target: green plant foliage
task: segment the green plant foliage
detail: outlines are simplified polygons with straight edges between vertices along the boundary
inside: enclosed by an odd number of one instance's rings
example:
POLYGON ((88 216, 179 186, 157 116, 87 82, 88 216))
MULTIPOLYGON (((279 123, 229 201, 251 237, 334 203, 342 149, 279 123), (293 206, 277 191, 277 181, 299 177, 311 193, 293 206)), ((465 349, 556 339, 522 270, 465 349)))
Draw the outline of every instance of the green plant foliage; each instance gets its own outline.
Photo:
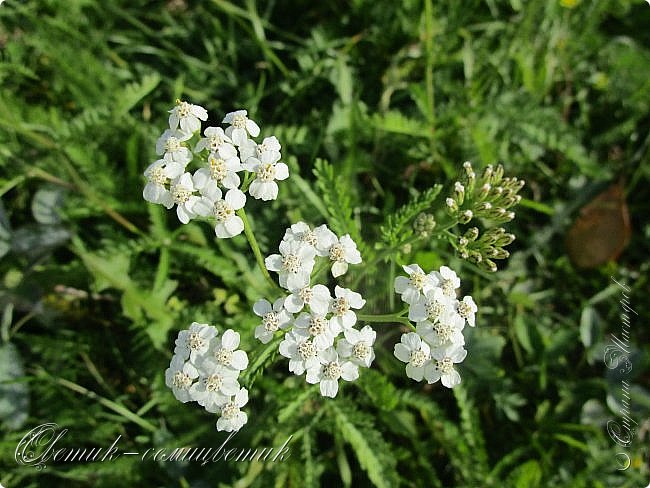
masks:
MULTIPOLYGON (((565 487, 640 488, 650 481, 647 420, 650 416, 648 306, 650 181, 650 6, 637 0, 464 0, 460 2, 357 0, 351 2, 127 0, 4 0, 0 10, 0 484, 9 487, 217 486, 222 487, 565 487), (277 135, 290 174, 273 203, 248 199, 246 211, 263 256, 274 252, 285 228, 299 220, 353 237, 363 257, 339 282, 360 292, 368 302, 360 314, 383 316, 384 322, 358 321, 376 329, 375 362, 355 382, 342 382, 337 398, 322 398, 318 388, 289 373, 286 359, 278 354, 279 335, 266 346, 253 338, 259 319, 251 309, 256 300, 280 296, 258 268, 245 235, 217 240, 211 226, 197 220, 181 226, 173 213, 143 201, 144 169, 157 158, 155 143, 176 99, 192 100, 217 117, 243 107, 262 126, 262 137, 277 135), (42 470, 16 463, 16 446, 31 428, 51 421, 67 431, 60 447, 109 447, 118 437, 121 452, 220 446, 227 436, 215 429, 216 416, 176 401, 164 380, 176 336, 195 321, 238 331, 250 361, 239 381, 250 390, 247 425, 229 441, 229 448, 277 447, 289 440, 290 457, 282 461, 169 462, 126 455, 107 463, 51 462, 42 470), (418 262, 426 271, 447 264, 462 277, 461 296, 472 295, 478 307, 475 328, 464 329, 468 357, 458 368, 463 382, 453 390, 408 379, 392 350, 410 324, 404 316, 391 323, 401 305, 393 287, 402 265, 418 262), (567 231, 592 199, 617 181, 622 185, 632 238, 622 252, 597 268, 575 268, 565 250, 567 231), (496 220, 489 210, 466 221, 448 208, 446 198, 456 199, 459 212, 479 208, 481 184, 472 189, 462 162, 470 160, 478 182, 489 164, 525 181, 513 219, 496 220), (615 443, 609 422, 623 423, 625 413, 636 423, 629 447, 615 443), (603 359, 615 338, 625 339, 626 353, 614 367, 603 359), (489 255, 499 255, 498 270, 492 274, 489 255), (465 194, 460 199, 454 182, 463 182, 465 194)), ((583 246, 600 246, 606 236, 590 234, 583 246)))

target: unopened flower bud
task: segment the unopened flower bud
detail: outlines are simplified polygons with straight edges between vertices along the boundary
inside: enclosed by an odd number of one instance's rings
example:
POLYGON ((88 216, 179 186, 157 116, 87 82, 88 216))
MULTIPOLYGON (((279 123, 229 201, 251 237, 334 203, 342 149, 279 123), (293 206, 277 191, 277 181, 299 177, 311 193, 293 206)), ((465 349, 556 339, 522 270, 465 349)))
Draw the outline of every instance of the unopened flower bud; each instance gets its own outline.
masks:
POLYGON ((471 227, 465 232, 464 237, 466 239, 471 242, 476 240, 479 234, 479 231, 477 227, 471 227))
POLYGON ((492 187, 489 183, 484 183, 486 184, 483 184, 479 192, 478 196, 479 200, 483 200, 488 197, 489 194, 492 187))
POLYGON ((422 237, 428 237, 432 233, 436 226, 435 218, 432 214, 420 213, 416 218, 414 222, 413 227, 415 232, 422 237))
POLYGON ((477 215, 484 215, 488 213, 492 210, 492 204, 489 202, 483 202, 478 205, 475 208, 477 215))
POLYGON ((469 193, 473 192, 476 180, 476 175, 474 171, 470 162, 466 161, 463 165, 465 171, 465 175, 466 191, 469 193))
POLYGON ((502 178, 504 174, 504 168, 502 164, 498 164, 495 170, 492 179, 493 177, 493 182, 497 183, 497 182, 501 181, 502 178))
POLYGON ((491 183, 491 179, 494 171, 493 167, 490 163, 484 170, 482 177, 483 182, 486 183, 491 183))
POLYGON ((459 218, 459 221, 464 224, 466 224, 470 222, 473 217, 473 212, 470 210, 466 210, 461 213, 461 214, 459 218))
POLYGON ((454 198, 458 204, 458 205, 462 205, 464 201, 465 193, 465 188, 460 182, 456 181, 454 187, 454 198))
POLYGON ((497 271, 497 267, 495 263, 492 260, 488 259, 484 259, 484 260, 480 262, 480 266, 488 271, 492 272, 496 272, 497 271))
POLYGON ((447 211, 452 215, 456 214, 458 210, 458 206, 456 202, 453 198, 448 198, 447 197, 446 202, 447 211))
POLYGON ((506 250, 502 248, 498 247, 494 248, 493 247, 492 255, 489 257, 496 259, 507 259, 510 255, 510 253, 506 250))

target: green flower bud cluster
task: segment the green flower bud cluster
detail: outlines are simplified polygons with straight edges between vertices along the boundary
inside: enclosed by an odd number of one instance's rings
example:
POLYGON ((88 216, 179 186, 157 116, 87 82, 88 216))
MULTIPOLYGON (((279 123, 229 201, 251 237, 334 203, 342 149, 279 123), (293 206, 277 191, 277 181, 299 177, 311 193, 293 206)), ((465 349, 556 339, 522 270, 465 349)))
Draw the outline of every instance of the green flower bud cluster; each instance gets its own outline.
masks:
POLYGON ((465 174, 463 180, 455 182, 452 194, 446 200, 446 207, 449 214, 463 224, 468 224, 474 217, 480 217, 498 224, 508 222, 514 219, 515 213, 509 209, 521 201, 521 196, 517 194, 523 187, 525 182, 516 178, 503 177, 504 171, 503 166, 499 164, 495 169, 491 164, 487 166, 481 178, 477 179, 474 171, 470 162, 465 162, 464 166, 465 174))
POLYGON ((504 259, 508 258, 510 254, 504 247, 512 243, 515 239, 514 234, 507 233, 502 227, 489 229, 479 236, 479 230, 475 226, 466 231, 464 235, 459 238, 457 248, 458 253, 462 258, 474 263, 489 271, 496 271, 497 267, 493 260, 496 259, 504 259))
POLYGON ((434 216, 430 214, 422 212, 415 219, 413 225, 414 232, 420 237, 425 238, 431 236, 436 226, 436 222, 434 216))
POLYGON ((488 227, 481 235, 477 227, 471 227, 459 238, 456 246, 458 254, 463 258, 489 271, 496 271, 495 259, 506 259, 510 253, 503 248, 513 242, 515 236, 506 232, 502 227, 489 227, 490 224, 500 224, 513 220, 516 214, 509 209, 521 202, 521 196, 517 194, 524 187, 524 181, 516 178, 504 177, 503 165, 488 165, 480 178, 477 178, 470 162, 465 162, 464 167, 465 174, 461 181, 457 181, 454 185, 452 193, 446 200, 447 212, 461 224, 467 224, 477 217, 482 218, 488 227))

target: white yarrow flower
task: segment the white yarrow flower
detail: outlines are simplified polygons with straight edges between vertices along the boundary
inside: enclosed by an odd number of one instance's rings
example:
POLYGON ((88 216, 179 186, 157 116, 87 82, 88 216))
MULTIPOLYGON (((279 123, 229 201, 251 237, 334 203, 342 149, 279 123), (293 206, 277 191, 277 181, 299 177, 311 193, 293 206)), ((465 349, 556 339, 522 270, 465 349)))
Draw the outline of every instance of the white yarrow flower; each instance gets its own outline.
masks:
POLYGON ((180 331, 175 342, 174 354, 180 357, 184 360, 190 359, 194 364, 198 358, 207 352, 210 342, 217 334, 217 329, 207 324, 201 324, 193 321, 189 329, 180 331))
POLYGON ((177 215, 181 223, 186 224, 188 223, 190 219, 194 218, 196 214, 193 209, 196 203, 200 201, 200 197, 194 194, 196 190, 191 173, 185 173, 171 181, 170 190, 174 202, 177 206, 177 215))
POLYGON ((361 330, 353 329, 349 329, 345 331, 345 338, 338 341, 336 350, 341 358, 348 359, 359 366, 370 367, 371 364, 375 357, 373 346, 376 339, 376 332, 370 326, 366 325, 361 330))
POLYGON ((315 247, 317 242, 317 237, 314 231, 305 222, 299 221, 286 229, 283 239, 283 241, 292 242, 302 242, 315 247))
POLYGON ((435 287, 436 283, 431 275, 425 274, 421 267, 416 264, 406 266, 402 266, 404 270, 410 277, 399 276, 395 278, 395 292, 401 295, 402 300, 410 305, 414 304, 419 298, 435 287))
POLYGON ((192 134, 200 129, 201 121, 206 121, 208 117, 207 111, 202 106, 191 104, 185 101, 177 100, 176 106, 170 110, 169 125, 171 129, 177 129, 180 125, 180 130, 183 132, 192 134))
POLYGON ((251 170, 256 173, 256 177, 251 183, 249 189, 249 194, 255 198, 267 201, 276 199, 278 194, 279 189, 275 180, 286 180, 289 176, 288 166, 284 163, 280 162, 276 163, 272 162, 272 153, 267 152, 262 155, 261 160, 250 158, 248 164, 250 164, 251 170))
POLYGON ((180 356, 173 356, 169 367, 165 372, 165 382, 168 387, 172 389, 175 398, 184 403, 191 401, 190 390, 195 380, 199 375, 198 371, 194 365, 190 362, 185 360, 180 356))
POLYGON ((253 309, 255 314, 262 318, 262 324, 256 327, 254 334, 256 339, 258 339, 264 344, 270 342, 273 337, 274 333, 278 330, 287 328, 290 324, 293 317, 284 307, 285 298, 279 298, 272 304, 268 301, 264 299, 259 300, 254 304, 253 309))
POLYGON ((418 333, 410 332, 401 336, 401 342, 395 345, 394 350, 394 354, 400 361, 407 363, 406 370, 407 377, 419 382, 424 378, 425 367, 431 362, 431 350, 428 344, 422 340, 418 333))
POLYGON ((201 138, 195 147, 195 152, 199 152, 205 149, 209 150, 212 154, 218 152, 220 149, 230 151, 231 148, 236 155, 236 150, 232 144, 232 140, 225 134, 223 129, 219 127, 207 127, 204 131, 204 138, 201 138))
POLYGON ((340 328, 334 325, 323 315, 303 312, 295 319, 293 330, 297 333, 310 337, 312 342, 316 347, 320 351, 333 346, 335 337, 341 332, 340 328))
POLYGON ((237 188, 241 182, 237 172, 243 169, 237 156, 232 156, 224 158, 220 153, 210 153, 208 157, 208 167, 198 169, 194 175, 194 180, 196 185, 199 190, 203 188, 210 180, 223 187, 229 189, 237 188))
POLYGON ((297 375, 302 375, 308 369, 313 368, 319 365, 320 361, 318 357, 318 350, 309 337, 309 336, 292 330, 287 333, 284 339, 279 346, 279 351, 281 355, 289 359, 289 371, 297 375))
POLYGON ((147 182, 143 190, 143 198, 147 201, 152 203, 164 205, 168 209, 172 208, 174 204, 174 199, 171 192, 167 187, 171 179, 180 175, 172 171, 167 167, 168 160, 160 159, 149 165, 143 174, 147 178, 147 182))
POLYGON ((346 381, 354 381, 359 377, 358 366, 350 361, 341 359, 334 348, 329 348, 319 353, 320 364, 307 370, 306 381, 311 384, 320 383, 320 391, 322 396, 334 398, 337 394, 339 389, 338 380, 341 378, 346 381))
POLYGON ((201 191, 203 198, 196 204, 194 209, 197 214, 204 216, 213 216, 216 220, 215 233, 218 238, 230 238, 240 234, 244 229, 244 225, 243 221, 235 212, 244 207, 246 200, 245 194, 240 190, 236 188, 228 190, 224 196, 214 180, 210 180, 202 187, 201 191))
POLYGON ((221 417, 218 420, 216 426, 218 431, 224 431, 229 432, 238 431, 247 421, 247 414, 240 410, 248 401, 248 391, 244 388, 242 388, 221 407, 220 412, 221 417))
POLYGON ((229 397, 236 394, 240 388, 239 382, 237 380, 239 372, 220 365, 213 369, 208 371, 203 371, 199 370, 199 379, 189 390, 190 396, 209 412, 214 413, 218 412, 221 407, 229 401, 229 397))
POLYGON ((328 312, 332 299, 329 289, 325 286, 321 284, 317 284, 312 287, 306 286, 290 290, 291 294, 287 296, 284 303, 284 307, 291 313, 298 313, 307 305, 312 312, 317 314, 324 315, 328 312))
POLYGON ((220 337, 216 337, 211 340, 208 350, 199 360, 197 366, 204 370, 212 370, 221 365, 237 371, 242 371, 248 367, 248 358, 246 352, 238 349, 240 342, 240 334, 228 328, 220 337))
POLYGON ((333 262, 331 270, 333 276, 336 277, 340 276, 346 273, 348 268, 348 264, 358 264, 362 262, 362 259, 360 253, 357 249, 356 243, 352 240, 349 234, 346 234, 332 244, 329 250, 329 259, 333 262))
POLYGON ((364 306, 366 302, 359 293, 341 287, 337 285, 335 288, 335 297, 331 304, 330 309, 332 316, 330 320, 333 325, 344 331, 353 327, 357 320, 356 313, 351 309, 360 309, 364 306))
POLYGON ((462 318, 466 320, 471 327, 475 327, 475 315, 478 309, 472 297, 470 296, 465 296, 462 300, 458 302, 457 307, 457 312, 462 318))
POLYGON ((279 246, 280 254, 275 254, 268 256, 265 260, 266 268, 270 271, 278 272, 279 278, 279 283, 281 287, 291 290, 299 289, 308 285, 315 262, 315 252, 314 248, 303 243, 282 241, 279 246))
POLYGON ((465 320, 453 310, 448 310, 437 320, 434 323, 427 320, 417 323, 416 332, 433 348, 454 344, 460 346, 464 345, 465 341, 462 332, 465 324, 465 320))
POLYGON ((437 348, 432 350, 433 361, 426 366, 425 376, 429 384, 440 380, 445 387, 452 388, 461 382, 460 374, 455 369, 453 364, 462 362, 465 358, 468 352, 461 346, 454 345, 446 348, 437 348))
POLYGON ((255 141, 249 139, 239 146, 240 156, 242 161, 245 162, 250 158, 260 159, 263 153, 268 152, 272 152, 276 153, 276 161, 281 158, 281 146, 278 140, 275 136, 265 137, 261 144, 256 144, 255 141))
POLYGON ((454 310, 455 299, 445 295, 442 288, 436 287, 427 291, 423 297, 419 297, 417 301, 410 305, 409 310, 409 320, 416 322, 420 322, 426 320, 433 323, 436 322, 446 313, 454 310))
POLYGON ((456 291, 460 286, 460 280, 455 272, 446 266, 442 266, 438 272, 434 271, 432 274, 437 282, 436 285, 442 288, 444 294, 449 297, 456 298, 456 291))
POLYGON ((184 168, 192 159, 192 154, 190 150, 181 143, 191 138, 193 134, 183 132, 176 129, 167 129, 164 132, 156 142, 156 154, 161 155, 180 165, 184 168))
POLYGON ((230 124, 230 126, 225 130, 225 134, 232 139, 235 145, 240 146, 248 139, 247 133, 253 137, 257 137, 260 132, 259 126, 252 120, 247 117, 247 110, 239 110, 226 114, 222 122, 230 124))

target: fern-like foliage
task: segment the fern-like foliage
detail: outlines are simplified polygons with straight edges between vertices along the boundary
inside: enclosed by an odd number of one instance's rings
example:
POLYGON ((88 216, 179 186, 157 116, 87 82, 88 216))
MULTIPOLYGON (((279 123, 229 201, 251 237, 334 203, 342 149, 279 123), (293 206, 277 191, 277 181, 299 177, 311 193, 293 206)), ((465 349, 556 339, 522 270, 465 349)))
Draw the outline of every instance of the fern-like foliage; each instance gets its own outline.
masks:
POLYGON ((403 206, 395 213, 388 216, 385 223, 381 228, 382 241, 388 246, 392 248, 398 247, 406 242, 412 237, 414 232, 412 227, 413 219, 420 213, 430 208, 442 189, 442 185, 435 185, 411 199, 408 203, 403 206))
POLYGON ((328 406, 334 414, 337 426, 342 436, 351 446, 359 463, 368 476, 371 482, 378 488, 389 488, 398 486, 398 475, 395 469, 396 461, 388 443, 384 439, 381 433, 376 429, 367 415, 358 411, 353 404, 346 402, 332 402, 328 406))
POLYGON ((314 165, 314 174, 316 177, 316 185, 325 204, 328 215, 329 225, 337 235, 349 234, 356 243, 362 254, 365 247, 362 240, 359 229, 354 220, 353 215, 353 205, 350 196, 351 192, 349 187, 340 175, 335 174, 334 167, 327 161, 320 159, 316 159, 314 165))

